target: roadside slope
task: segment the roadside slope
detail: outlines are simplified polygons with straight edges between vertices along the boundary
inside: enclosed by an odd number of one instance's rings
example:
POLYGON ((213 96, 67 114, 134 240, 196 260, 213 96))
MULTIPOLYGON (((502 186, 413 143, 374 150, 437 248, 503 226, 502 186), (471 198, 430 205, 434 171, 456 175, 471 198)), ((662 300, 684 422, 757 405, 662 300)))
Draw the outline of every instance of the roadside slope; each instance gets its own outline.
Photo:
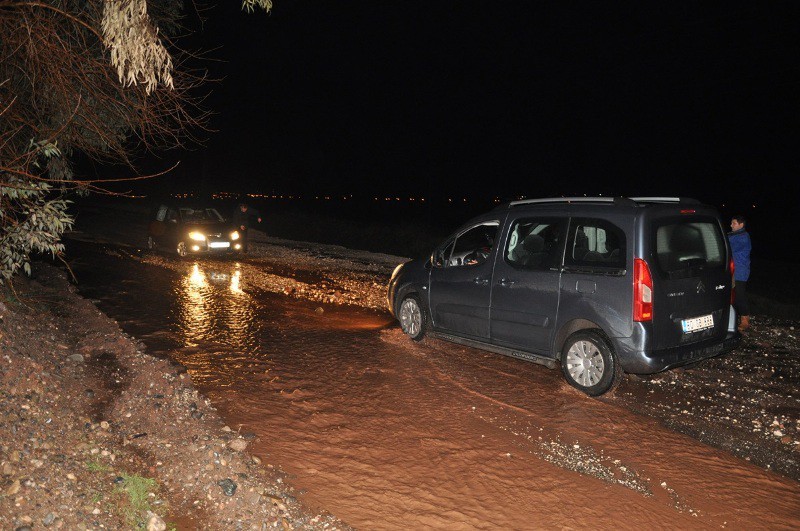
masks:
POLYGON ((0 528, 50 527, 72 529, 145 527, 164 530, 167 524, 181 528, 243 529, 282 528, 330 529, 347 527, 329 515, 314 515, 297 502, 279 470, 246 454, 251 437, 228 429, 211 404, 194 390, 190 376, 179 366, 143 353, 143 346, 125 335, 114 322, 74 292, 64 273, 44 264, 35 266, 34 279, 16 278, 12 289, 3 289, 0 309, 0 528))

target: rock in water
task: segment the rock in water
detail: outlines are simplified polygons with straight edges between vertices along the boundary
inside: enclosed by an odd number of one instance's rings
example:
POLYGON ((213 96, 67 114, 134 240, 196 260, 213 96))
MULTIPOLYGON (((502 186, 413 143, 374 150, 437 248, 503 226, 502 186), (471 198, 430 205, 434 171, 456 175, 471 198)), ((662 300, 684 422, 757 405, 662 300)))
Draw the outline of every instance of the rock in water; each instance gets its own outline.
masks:
POLYGON ((235 482, 228 478, 218 481, 218 485, 222 488, 223 492, 226 496, 233 496, 237 488, 237 486, 235 482))

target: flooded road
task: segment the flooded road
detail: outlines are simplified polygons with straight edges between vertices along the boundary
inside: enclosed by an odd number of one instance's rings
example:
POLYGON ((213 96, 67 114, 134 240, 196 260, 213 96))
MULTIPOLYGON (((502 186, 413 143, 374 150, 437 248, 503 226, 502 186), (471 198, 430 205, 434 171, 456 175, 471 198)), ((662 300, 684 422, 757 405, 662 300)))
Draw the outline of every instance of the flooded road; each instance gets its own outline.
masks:
POLYGON ((129 257, 89 253, 75 265, 82 293, 120 323, 124 330, 145 342, 149 351, 185 365, 199 389, 208 396, 232 428, 258 435, 248 449, 266 462, 286 470, 308 504, 327 510, 360 529, 437 528, 453 529, 562 527, 797 528, 800 523, 800 489, 797 482, 773 474, 607 401, 587 398, 565 385, 559 371, 431 339, 417 344, 404 338, 387 313, 307 302, 249 288, 248 278, 262 273, 254 263, 219 260, 179 261, 170 268, 157 267, 129 257))

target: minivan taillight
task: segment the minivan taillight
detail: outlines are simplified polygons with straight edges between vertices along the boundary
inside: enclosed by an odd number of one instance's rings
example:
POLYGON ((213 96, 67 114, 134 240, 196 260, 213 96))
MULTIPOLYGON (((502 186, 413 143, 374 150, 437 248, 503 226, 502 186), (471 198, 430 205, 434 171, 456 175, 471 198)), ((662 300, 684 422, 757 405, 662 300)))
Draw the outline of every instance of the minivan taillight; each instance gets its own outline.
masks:
POLYGON ((735 302, 735 264, 733 258, 731 258, 729 263, 730 271, 732 282, 731 286, 732 286, 730 299, 730 303, 732 306, 735 302))
POLYGON ((653 285, 652 278, 649 267, 646 261, 637 257, 634 262, 634 292, 633 321, 640 322, 652 321, 653 315, 653 285))

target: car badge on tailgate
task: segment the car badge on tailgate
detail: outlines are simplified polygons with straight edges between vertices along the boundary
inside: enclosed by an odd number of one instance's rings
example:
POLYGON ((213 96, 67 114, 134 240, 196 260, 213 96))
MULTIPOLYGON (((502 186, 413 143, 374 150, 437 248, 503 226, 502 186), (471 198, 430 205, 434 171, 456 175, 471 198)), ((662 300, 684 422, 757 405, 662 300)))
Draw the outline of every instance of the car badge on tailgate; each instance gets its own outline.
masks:
POLYGON ((704 293, 705 293, 706 289, 702 281, 699 281, 697 287, 697 294, 704 293))

